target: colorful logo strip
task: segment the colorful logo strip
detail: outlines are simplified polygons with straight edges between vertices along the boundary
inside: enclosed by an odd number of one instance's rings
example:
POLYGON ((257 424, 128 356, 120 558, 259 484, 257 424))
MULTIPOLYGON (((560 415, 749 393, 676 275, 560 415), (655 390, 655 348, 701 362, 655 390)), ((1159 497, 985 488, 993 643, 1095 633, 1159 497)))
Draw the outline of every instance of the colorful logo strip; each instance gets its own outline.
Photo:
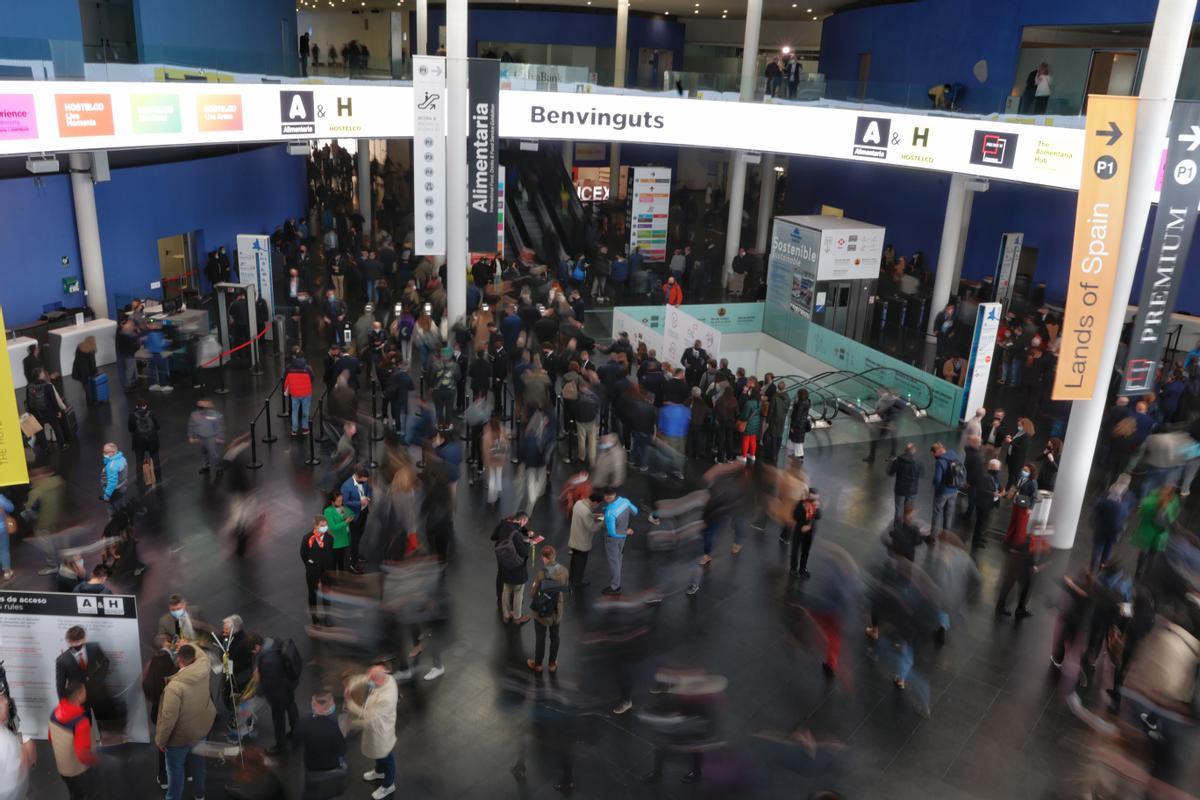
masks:
POLYGON ((222 131, 240 131, 243 127, 243 114, 242 97, 238 94, 221 94, 217 95, 200 95, 197 99, 197 111, 198 129, 203 132, 222 131))
POLYGON ((55 94, 59 131, 61 137, 78 137, 111 136, 114 132, 111 96, 107 94, 55 94))
POLYGON ((0 94, 0 140, 25 139, 36 139, 38 135, 37 124, 33 94, 0 94))
POLYGON ((136 134, 158 134, 181 133, 182 123, 179 96, 170 94, 143 94, 132 96, 130 106, 133 131, 136 134))

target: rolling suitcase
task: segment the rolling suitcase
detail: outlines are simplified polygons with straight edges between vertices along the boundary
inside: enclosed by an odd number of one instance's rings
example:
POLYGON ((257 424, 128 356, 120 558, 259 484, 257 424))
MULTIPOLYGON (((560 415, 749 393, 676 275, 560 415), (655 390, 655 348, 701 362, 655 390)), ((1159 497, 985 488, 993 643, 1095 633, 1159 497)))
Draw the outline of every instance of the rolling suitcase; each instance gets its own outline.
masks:
POLYGON ((96 402, 109 402, 109 393, 108 376, 102 373, 94 376, 90 379, 93 387, 96 402))

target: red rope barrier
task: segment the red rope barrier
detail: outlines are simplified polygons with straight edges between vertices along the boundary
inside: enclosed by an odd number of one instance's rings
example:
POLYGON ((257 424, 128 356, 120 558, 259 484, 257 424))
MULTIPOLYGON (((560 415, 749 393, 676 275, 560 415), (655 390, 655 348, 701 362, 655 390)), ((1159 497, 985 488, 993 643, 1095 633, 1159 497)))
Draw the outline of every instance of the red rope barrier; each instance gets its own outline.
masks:
POLYGON ((262 338, 268 330, 270 326, 266 326, 252 339, 226 351, 219 354, 208 361, 199 366, 201 369, 206 368, 224 357, 229 356, 238 351, 247 347, 253 342, 262 338))

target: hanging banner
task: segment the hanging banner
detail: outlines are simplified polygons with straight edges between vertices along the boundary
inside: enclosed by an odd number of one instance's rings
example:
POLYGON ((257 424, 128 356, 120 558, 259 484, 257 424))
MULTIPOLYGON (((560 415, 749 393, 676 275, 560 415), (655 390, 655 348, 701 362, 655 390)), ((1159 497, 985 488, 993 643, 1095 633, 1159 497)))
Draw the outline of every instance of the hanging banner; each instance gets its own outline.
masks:
POLYGON ((1002 311, 1001 303, 987 302, 978 305, 972 345, 969 360, 965 402, 961 419, 965 421, 973 417, 977 409, 982 406, 987 392, 1002 311))
POLYGON ((238 234, 236 240, 239 279, 244 283, 254 283, 259 297, 263 298, 267 308, 267 316, 265 320, 260 320, 258 325, 269 325, 266 338, 273 339, 274 331, 270 323, 274 318, 274 304, 273 297, 274 285, 271 258, 271 245, 269 237, 265 235, 252 235, 238 234))
POLYGON ((996 268, 994 283, 996 293, 993 299, 998 302, 1006 309, 1011 298, 1014 283, 1020 259, 1020 254, 1023 243, 1023 233, 1007 233, 1002 236, 1002 245, 996 268))
MULTIPOLYGON (((1078 196, 1074 239, 1059 358, 1052 395, 1053 400, 1085 400, 1094 397, 1099 377, 1101 349, 1113 297, 1131 167, 1137 104, 1135 97, 1090 96, 1085 127, 1089 134, 1085 142, 1084 167, 1078 196)), ((1103 389, 1107 391, 1107 377, 1103 389)))
POLYGON ((497 214, 498 118, 499 92, 499 61, 494 59, 468 59, 468 117, 467 150, 468 200, 468 251, 489 250, 494 243, 497 214))
POLYGON ((634 167, 632 178, 630 232, 630 252, 639 245, 648 262, 665 262, 667 257, 668 212, 670 203, 671 169, 660 167, 634 167))
MULTIPOLYGON (((4 347, 0 353, 0 486, 20 485, 28 483, 28 473, 25 451, 24 437, 21 429, 14 384, 13 373, 9 347, 4 347)), ((2 309, 0 309, 0 331, 6 330, 2 309)))
POLYGON ((37 739, 47 739, 50 715, 58 703, 55 662, 66 649, 65 632, 75 624, 85 629, 87 642, 99 645, 108 659, 107 670, 96 678, 102 682, 103 696, 98 685, 89 683, 88 694, 106 737, 117 737, 126 742, 146 743, 150 742, 145 697, 142 691, 142 641, 138 630, 137 601, 134 596, 0 590, 0 647, 12 697, 18 709, 21 734, 37 739))
POLYGON ((446 178, 446 112, 445 107, 446 85, 445 57, 433 56, 413 56, 413 126, 414 252, 418 255, 444 255, 446 250, 445 182, 446 178))
POLYGON ((1167 155, 1162 188, 1141 291, 1119 394, 1136 395, 1154 390, 1158 364, 1164 353, 1171 314, 1175 307, 1187 258, 1195 231, 1200 191, 1200 103, 1176 101, 1169 128, 1167 155))

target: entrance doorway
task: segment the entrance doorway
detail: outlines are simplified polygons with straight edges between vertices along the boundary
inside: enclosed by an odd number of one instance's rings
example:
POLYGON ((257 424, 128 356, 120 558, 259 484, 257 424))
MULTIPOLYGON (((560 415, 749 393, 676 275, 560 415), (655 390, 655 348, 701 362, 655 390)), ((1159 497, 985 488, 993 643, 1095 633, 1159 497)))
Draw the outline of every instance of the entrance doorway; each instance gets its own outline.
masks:
POLYGON ((177 305, 182 301, 199 300, 199 282, 195 252, 196 232, 188 232, 158 239, 157 247, 160 268, 163 305, 177 305))
POLYGON ((638 56, 637 79, 637 86, 641 88, 662 88, 662 75, 673 70, 673 52, 669 50, 641 48, 638 56))
POLYGON ((1092 51, 1085 94, 1085 112, 1086 110, 1086 97, 1091 94, 1125 96, 1132 96, 1135 92, 1140 63, 1140 50, 1103 50, 1097 49, 1092 51))

